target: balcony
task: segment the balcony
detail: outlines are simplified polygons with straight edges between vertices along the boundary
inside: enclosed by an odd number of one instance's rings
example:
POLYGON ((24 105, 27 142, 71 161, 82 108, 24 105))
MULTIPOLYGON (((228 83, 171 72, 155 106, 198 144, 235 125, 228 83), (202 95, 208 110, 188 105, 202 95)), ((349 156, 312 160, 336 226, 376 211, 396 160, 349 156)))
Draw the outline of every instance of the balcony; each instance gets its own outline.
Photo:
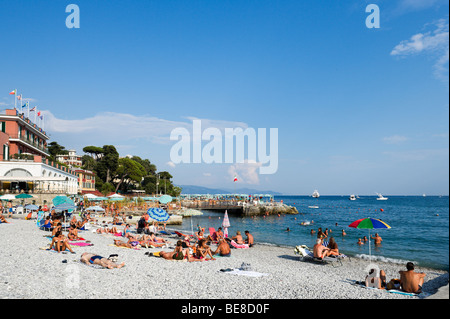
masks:
POLYGON ((26 136, 10 135, 9 137, 10 141, 20 141, 24 143, 28 146, 30 146, 34 148, 48 156, 49 154, 48 148, 44 146, 44 147, 33 141, 27 138, 26 136))

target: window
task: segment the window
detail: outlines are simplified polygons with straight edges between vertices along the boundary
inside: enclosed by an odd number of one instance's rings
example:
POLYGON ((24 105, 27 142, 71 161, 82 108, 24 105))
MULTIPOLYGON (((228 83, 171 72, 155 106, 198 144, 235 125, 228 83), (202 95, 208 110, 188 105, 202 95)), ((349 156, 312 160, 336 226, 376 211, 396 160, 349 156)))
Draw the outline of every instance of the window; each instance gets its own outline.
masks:
POLYGON ((5 132, 6 123, 4 122, 0 122, 0 128, 2 132, 5 132))

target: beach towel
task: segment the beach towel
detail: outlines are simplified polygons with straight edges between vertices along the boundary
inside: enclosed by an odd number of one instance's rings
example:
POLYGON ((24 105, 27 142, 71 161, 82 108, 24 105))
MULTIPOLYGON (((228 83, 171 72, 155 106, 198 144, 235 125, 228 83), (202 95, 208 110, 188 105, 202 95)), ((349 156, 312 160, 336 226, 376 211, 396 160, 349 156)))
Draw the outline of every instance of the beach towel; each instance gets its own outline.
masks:
POLYGON ((78 246, 80 247, 93 246, 93 244, 84 242, 69 242, 70 245, 78 246))
POLYGON ((232 241, 230 242, 233 247, 235 248, 248 249, 249 247, 249 245, 247 244, 237 244, 234 240, 230 240, 232 241))
POLYGON ((238 269, 221 269, 220 271, 224 273, 242 276, 257 277, 262 277, 267 276, 270 274, 244 270, 238 269))
POLYGON ((119 246, 112 244, 107 245, 110 246, 111 246, 119 248, 131 249, 136 250, 140 250, 140 247, 142 246, 139 245, 135 247, 130 248, 128 247, 119 246))

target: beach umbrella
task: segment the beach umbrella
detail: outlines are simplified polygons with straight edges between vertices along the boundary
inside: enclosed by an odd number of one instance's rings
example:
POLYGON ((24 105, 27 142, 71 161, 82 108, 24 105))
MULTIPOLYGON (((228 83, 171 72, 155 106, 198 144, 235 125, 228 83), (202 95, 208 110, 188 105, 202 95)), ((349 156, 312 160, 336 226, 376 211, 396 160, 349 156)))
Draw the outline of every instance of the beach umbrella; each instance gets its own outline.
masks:
POLYGON ((389 229, 391 228, 388 224, 383 221, 379 219, 369 218, 365 218, 357 220, 351 223, 348 227, 360 229, 368 229, 369 231, 369 259, 371 259, 371 255, 370 234, 370 230, 373 229, 389 229))
POLYGON ((30 204, 28 205, 27 205, 23 208, 30 210, 38 210, 39 207, 36 205, 30 204))
POLYGON ((169 195, 164 195, 162 196, 158 199, 160 203, 165 204, 166 204, 172 201, 172 197, 169 195))
POLYGON ((11 194, 6 194, 1 196, 0 195, 0 200, 6 200, 8 201, 16 199, 17 198, 13 195, 11 194))
POLYGON ((163 222, 167 221, 170 217, 168 213, 164 210, 160 208, 149 208, 147 212, 150 218, 159 222, 163 222))
POLYGON ((83 197, 89 200, 98 198, 99 197, 93 194, 89 193, 87 195, 86 193, 83 197))
POLYGON ((75 205, 73 200, 64 195, 59 195, 61 196, 57 196, 52 199, 52 202, 54 206, 57 206, 65 203, 75 205))
POLYGON ((87 208, 86 211, 92 211, 96 212, 100 211, 104 212, 105 211, 102 207, 95 205, 97 206, 92 206, 87 208))
POLYGON ((125 197, 119 194, 115 194, 117 193, 110 195, 109 194, 108 198, 123 198, 125 197))
POLYGON ((21 193, 23 194, 16 195, 15 198, 18 199, 24 199, 33 198, 33 196, 25 193, 21 193))
POLYGON ((227 212, 227 210, 226 209, 223 219, 222 226, 224 229, 224 236, 227 237, 228 237, 228 229, 231 225, 230 226, 229 218, 227 212))

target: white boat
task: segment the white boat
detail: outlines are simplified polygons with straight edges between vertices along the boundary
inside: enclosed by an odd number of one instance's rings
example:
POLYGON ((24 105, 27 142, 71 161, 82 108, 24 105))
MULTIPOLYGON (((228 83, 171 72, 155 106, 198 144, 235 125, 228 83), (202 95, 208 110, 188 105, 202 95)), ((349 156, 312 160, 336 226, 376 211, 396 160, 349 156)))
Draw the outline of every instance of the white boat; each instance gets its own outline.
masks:
POLYGON ((382 194, 378 193, 377 192, 378 197, 377 200, 388 200, 388 198, 383 196, 382 194))
POLYGON ((316 190, 315 189, 312 195, 313 198, 319 198, 320 196, 319 192, 316 190))
POLYGON ((353 201, 356 200, 356 196, 353 194, 351 195, 350 195, 349 199, 353 201))
POLYGON ((308 208, 314 209, 318 209, 320 207, 318 206, 308 206, 308 208))

